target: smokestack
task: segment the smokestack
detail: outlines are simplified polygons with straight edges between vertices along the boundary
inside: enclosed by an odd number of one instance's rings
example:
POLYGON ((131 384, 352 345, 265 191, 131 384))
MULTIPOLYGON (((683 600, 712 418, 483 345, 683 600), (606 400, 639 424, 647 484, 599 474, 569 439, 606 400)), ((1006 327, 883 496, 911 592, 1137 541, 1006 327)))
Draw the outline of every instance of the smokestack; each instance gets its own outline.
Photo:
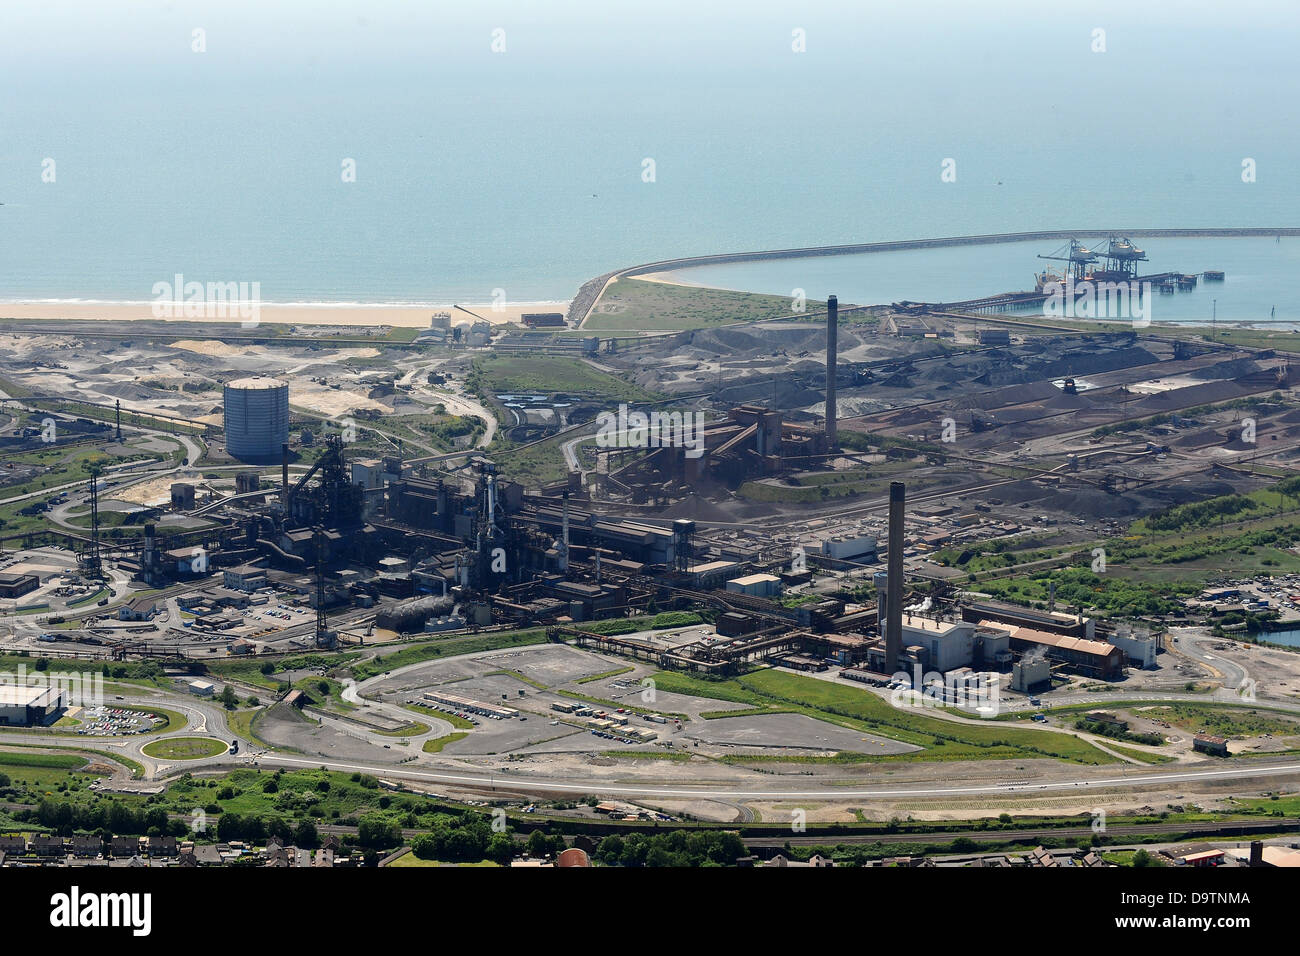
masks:
POLYGON ((826 369, 826 393, 825 416, 828 451, 835 451, 838 441, 837 430, 837 400, 836 396, 838 335, 838 305, 837 296, 829 295, 827 303, 827 346, 826 369))
POLYGON ((569 494, 566 490, 563 495, 562 528, 562 541, 563 549, 561 557, 561 570, 567 572, 569 567, 569 550, 570 546, 569 523, 569 494))
POLYGON ((897 673, 902 635, 904 521, 905 485, 901 482, 892 482, 890 487, 887 568, 887 597, 885 641, 885 671, 890 674, 897 673))
POLYGON ((287 443, 282 443, 282 502, 286 512, 288 511, 289 501, 289 447, 287 443))

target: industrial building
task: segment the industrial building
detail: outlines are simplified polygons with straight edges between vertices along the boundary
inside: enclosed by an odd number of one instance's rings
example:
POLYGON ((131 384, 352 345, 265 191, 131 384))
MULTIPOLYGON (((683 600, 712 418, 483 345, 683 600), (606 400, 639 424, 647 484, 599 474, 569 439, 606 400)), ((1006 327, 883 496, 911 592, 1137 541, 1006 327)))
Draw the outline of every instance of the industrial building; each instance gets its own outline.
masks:
POLYGON ((1195 734, 1193 742, 1193 749, 1198 752, 1224 757, 1230 756, 1227 739, 1223 737, 1209 734, 1195 734))
POLYGON ((1015 662, 1012 669, 1011 690, 1029 694, 1050 686, 1051 668, 1050 662, 1044 655, 1026 655, 1019 660, 1015 662))
MULTIPOLYGON (((1020 626, 1010 626, 1010 648, 1019 653, 1040 652, 1050 659, 1066 664, 1087 675, 1106 680, 1115 680, 1123 676, 1125 654, 1121 649, 1110 643, 1050 633, 1020 626)), ((997 622, 988 622, 995 627, 997 622)))
POLYGON ((825 539, 822 543, 822 555, 844 561, 855 561, 874 560, 877 553, 877 540, 874 536, 862 535, 844 535, 825 539))
POLYGON ((772 597, 778 595, 782 589, 781 579, 776 575, 764 573, 759 573, 732 579, 726 582, 726 590, 731 592, 762 597, 772 597))
POLYGON ((254 463, 273 463, 280 459, 281 449, 289 441, 289 390, 287 384, 277 379, 265 377, 249 377, 226 383, 223 389, 224 429, 227 453, 238 460, 254 463))
POLYGON ((24 574, 0 573, 0 598, 9 599, 15 599, 36 590, 40 585, 39 577, 35 574, 24 574))
POLYGON ((1158 636, 1126 626, 1121 626, 1105 636, 1108 641, 1123 651, 1129 663, 1133 666, 1146 669, 1155 668, 1157 664, 1157 656, 1160 642, 1158 636))
POLYGON ((453 711, 473 713, 497 719, 512 719, 519 715, 518 711, 510 708, 498 706, 458 695, 440 691, 434 691, 421 695, 426 702, 452 709, 453 711))
MULTIPOLYGON (((1004 669, 1012 663, 1009 631, 994 624, 979 624, 904 613, 900 622, 900 649, 898 664, 909 669, 918 666, 925 670, 944 672, 971 667, 989 670, 1004 669)), ((884 645, 878 643, 868 651, 868 663, 881 673, 894 673, 886 669, 884 645)))
POLYGON ((32 727, 51 724, 60 717, 66 705, 62 689, 54 686, 30 686, 4 683, 0 685, 0 725, 32 727))

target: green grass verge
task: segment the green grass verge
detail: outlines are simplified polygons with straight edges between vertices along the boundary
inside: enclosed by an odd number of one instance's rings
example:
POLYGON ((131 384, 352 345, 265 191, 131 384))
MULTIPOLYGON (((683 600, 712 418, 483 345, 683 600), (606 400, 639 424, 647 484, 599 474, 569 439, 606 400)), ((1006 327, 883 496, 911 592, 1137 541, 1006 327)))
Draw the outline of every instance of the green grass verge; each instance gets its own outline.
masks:
POLYGON ((635 670, 634 666, 628 666, 577 679, 574 683, 580 684, 584 684, 612 678, 635 670))
POLYGON ((485 673, 483 676, 507 676, 540 690, 547 690, 547 685, 530 678, 518 671, 512 669, 504 668, 485 673))
POLYGON ((149 742, 141 749, 146 755, 160 759, 169 759, 180 760, 199 759, 218 755, 226 752, 228 748, 224 742, 213 738, 201 737, 172 737, 149 742))
POLYGON ((663 760, 675 762, 685 762, 691 760, 691 753, 662 750, 646 751, 615 750, 603 752, 603 756, 627 759, 656 760, 663 760))
POLYGON ((30 768, 44 768, 64 770, 80 769, 87 763, 86 758, 73 754, 21 753, 6 751, 0 751, 0 766, 6 766, 30 768))
POLYGON ((466 732, 457 732, 424 742, 422 750, 427 753, 439 753, 448 745, 469 736, 466 732))
POLYGON ((404 708, 424 715, 442 720, 459 729, 471 729, 475 726, 473 722, 455 714, 437 710, 437 709, 416 704, 406 704, 404 708))

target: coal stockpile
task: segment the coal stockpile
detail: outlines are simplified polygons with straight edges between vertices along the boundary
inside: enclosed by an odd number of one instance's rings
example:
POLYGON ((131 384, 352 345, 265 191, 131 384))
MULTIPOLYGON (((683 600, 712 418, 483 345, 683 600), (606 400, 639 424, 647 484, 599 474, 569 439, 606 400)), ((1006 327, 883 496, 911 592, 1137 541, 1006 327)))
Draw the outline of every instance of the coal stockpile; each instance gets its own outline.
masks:
POLYGON ((1130 517, 1153 509, 1144 507, 1140 497, 1131 493, 1111 493, 1100 489, 1085 488, 1065 490, 1051 494, 1042 501, 1042 505, 1068 514, 1093 520, 1099 516, 1112 517, 1130 517))
POLYGON ((1132 415, 1147 415, 1159 413, 1167 410, 1219 403, 1243 396, 1256 390, 1233 381, 1213 381, 1205 384, 1173 389, 1156 393, 1144 398, 1133 407, 1132 415))
POLYGON ((1189 372, 1187 377, 1201 380, 1230 379, 1261 372, 1261 368, 1254 360, 1247 358, 1239 358, 1220 362, 1189 372))
POLYGON ((1094 518, 1099 515, 1132 517, 1157 512, 1172 507, 1236 493, 1236 488, 1224 481, 1207 479, 1191 481, 1174 486, 1152 487, 1112 494, 1101 489, 1070 490, 1049 496, 1041 504, 1084 518, 1094 518))

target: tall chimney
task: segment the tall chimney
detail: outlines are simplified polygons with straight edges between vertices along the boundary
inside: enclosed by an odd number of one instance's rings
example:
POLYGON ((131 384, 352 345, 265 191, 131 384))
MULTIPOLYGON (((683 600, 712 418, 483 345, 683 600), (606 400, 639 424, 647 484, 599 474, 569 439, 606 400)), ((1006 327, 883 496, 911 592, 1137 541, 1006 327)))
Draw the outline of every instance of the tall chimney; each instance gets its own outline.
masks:
POLYGON ((829 295, 827 303, 827 339, 825 425, 828 451, 835 451, 838 441, 837 430, 837 401, 836 396, 837 374, 838 326, 838 303, 836 295, 829 295))
POLYGON ((905 485, 901 482, 891 482, 890 489, 887 568, 888 573, 885 642, 885 670, 889 675, 897 672, 901 647, 902 631, 904 522, 905 485))
POLYGON ((287 513, 289 505, 289 447, 287 443, 282 443, 282 495, 283 505, 287 513))
POLYGON ((569 550, 570 546, 569 525, 569 494, 566 490, 563 494, 562 529, 562 550, 560 562, 560 570, 567 573, 569 566, 569 550))

